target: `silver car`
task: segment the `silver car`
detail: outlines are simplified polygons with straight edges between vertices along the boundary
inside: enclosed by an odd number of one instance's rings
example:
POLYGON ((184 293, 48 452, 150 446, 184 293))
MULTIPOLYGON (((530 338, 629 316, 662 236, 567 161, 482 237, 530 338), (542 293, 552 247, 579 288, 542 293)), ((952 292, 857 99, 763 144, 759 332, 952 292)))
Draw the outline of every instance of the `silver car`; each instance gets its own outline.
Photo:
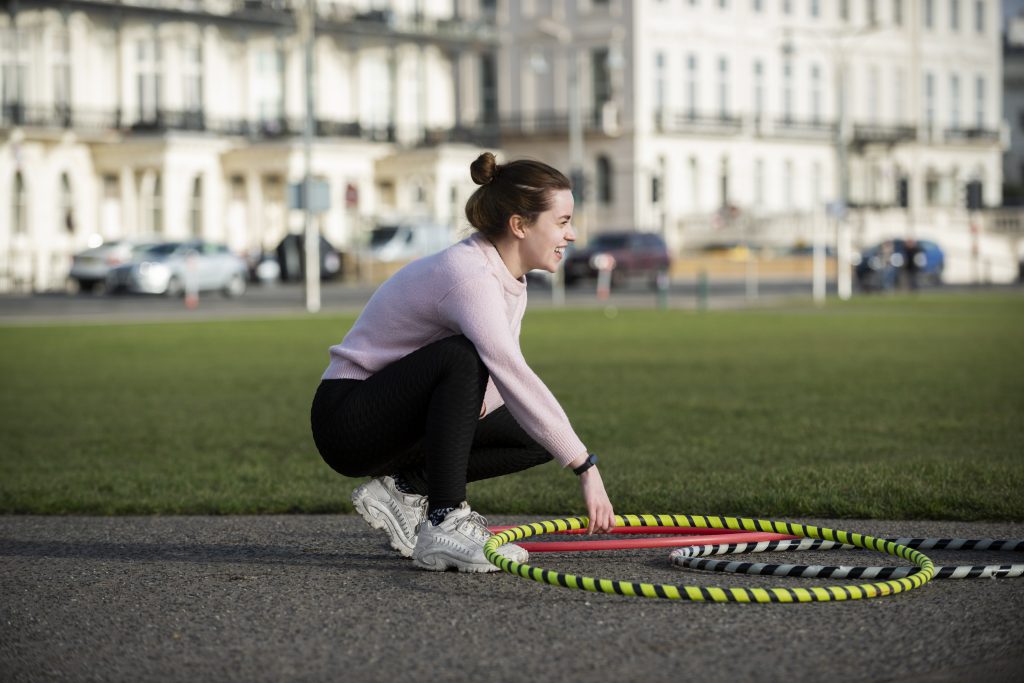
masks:
POLYGON ((238 296, 245 292, 248 269, 244 260, 230 252, 226 246, 197 240, 179 242, 167 242, 154 245, 136 254, 134 261, 111 269, 106 281, 109 291, 127 290, 133 292, 179 296, 191 290, 198 291, 221 290, 226 296, 238 296))
POLYGON ((107 242, 73 255, 69 277, 76 282, 80 291, 87 292, 95 290, 99 286, 104 286, 111 268, 131 261, 136 254, 154 245, 157 241, 153 240, 119 239, 107 242))

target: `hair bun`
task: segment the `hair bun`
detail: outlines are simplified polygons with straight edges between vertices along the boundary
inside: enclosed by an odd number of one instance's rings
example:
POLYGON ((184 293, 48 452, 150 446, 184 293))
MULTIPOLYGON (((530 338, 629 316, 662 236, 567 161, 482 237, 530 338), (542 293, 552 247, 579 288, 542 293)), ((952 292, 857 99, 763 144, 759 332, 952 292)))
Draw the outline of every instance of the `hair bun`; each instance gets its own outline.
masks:
POLYGON ((473 181, 479 185, 486 185, 490 183, 497 177, 498 171, 498 166, 494 155, 489 152, 483 152, 471 165, 471 176, 473 181))

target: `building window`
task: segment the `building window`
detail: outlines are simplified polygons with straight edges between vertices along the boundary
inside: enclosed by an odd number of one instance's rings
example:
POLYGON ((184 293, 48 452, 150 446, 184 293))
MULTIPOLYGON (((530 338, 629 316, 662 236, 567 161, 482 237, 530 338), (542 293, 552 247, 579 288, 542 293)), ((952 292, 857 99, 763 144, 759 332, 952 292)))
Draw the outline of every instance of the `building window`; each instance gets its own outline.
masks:
POLYGON ((597 199, 600 205, 608 205, 613 203, 613 190, 612 161, 605 155, 601 155, 597 157, 596 172, 597 199))
POLYGON ((793 118, 793 92, 792 63, 790 59, 786 59, 783 64, 783 90, 782 94, 783 112, 783 118, 785 122, 792 122, 793 118))
POLYGON ((0 29, 0 35, 3 39, 0 55, 2 62, 2 96, 5 113, 9 116, 24 104, 24 89, 26 81, 27 66, 26 59, 20 46, 22 40, 20 32, 13 28, 4 30, 0 29))
POLYGON ((728 117, 729 113, 729 65, 726 57, 720 57, 718 62, 719 82, 719 91, 718 95, 719 113, 720 118, 724 119, 728 117))
POLYGON ((925 74, 925 115, 926 129, 930 138, 934 133, 935 115, 935 79, 932 73, 925 74))
POLYGON ((877 0, 866 0, 867 6, 866 4, 867 21, 868 25, 873 26, 878 23, 877 0))
POLYGON ((905 73, 904 69, 898 67, 894 73, 893 110, 894 120, 898 123, 902 123, 905 116, 904 105, 906 96, 905 87, 905 73))
POLYGON ((758 121, 764 116, 764 66, 762 60, 755 60, 753 65, 754 77, 754 111, 755 117, 758 121))
POLYGON ((27 231, 27 209, 28 205, 27 196, 23 175, 20 171, 14 173, 12 193, 13 195, 11 223, 12 221, 12 230, 15 235, 24 235, 27 231))
POLYGON ((70 46, 69 34, 67 30, 62 29, 55 32, 53 50, 53 95, 55 108, 63 116, 67 116, 71 102, 71 81, 70 46))
POLYGON ((664 53, 659 51, 655 55, 655 73, 654 96, 655 111, 661 116, 666 108, 666 90, 665 57, 664 53))
POLYGON ((955 130, 960 128, 960 80, 958 75, 954 74, 950 77, 950 127, 955 130))
POLYGON ((955 32, 959 31, 960 5, 959 0, 950 0, 949 10, 950 12, 950 27, 951 31, 955 32))
POLYGON ((752 8, 755 13, 761 13, 763 10, 763 0, 752 0, 752 8))
POLYGON ((483 122, 492 123, 498 121, 498 95, 497 72, 494 54, 485 54, 480 57, 481 77, 481 114, 483 122))
POLYGON ((850 19, 849 0, 839 0, 839 13, 840 19, 844 22, 848 22, 850 19))
POLYGON ((822 165, 819 161, 814 161, 812 164, 813 199, 815 207, 819 207, 824 204, 823 179, 824 175, 822 165))
POLYGON ((985 4, 984 0, 975 0, 975 29, 978 34, 985 34, 985 4))
POLYGON ((283 116, 284 109, 283 96, 283 56, 279 50, 272 48, 268 48, 257 52, 257 79, 253 86, 256 90, 257 115, 260 123, 263 127, 271 132, 277 131, 283 116))
POLYGON ((783 14, 788 16, 792 14, 792 0, 782 0, 782 10, 783 14))
POLYGON ((611 82, 609 66, 609 50, 605 48, 598 48, 591 51, 592 69, 593 103, 595 113, 599 113, 605 103, 611 101, 611 82))
POLYGON ((810 93, 811 97, 810 107, 811 111, 811 119, 813 123, 818 124, 821 120, 821 67, 816 64, 811 66, 811 89, 810 93))
POLYGON ((783 179, 784 187, 784 199, 786 208, 792 210, 795 204, 794 181, 794 165, 792 160, 786 160, 784 163, 784 175, 783 179))
POLYGON ((197 40, 187 42, 184 47, 183 74, 183 102, 185 111, 195 113, 201 112, 203 108, 203 53, 201 43, 197 40))
POLYGON ((934 0, 924 0, 923 22, 926 29, 930 30, 934 28, 934 0))
POLYGON ((137 104, 138 121, 146 122, 156 122, 161 106, 162 80, 162 59, 159 38, 155 37, 137 41, 136 46, 136 72, 137 104))
POLYGON ((755 160, 754 167, 754 203, 756 207, 762 207, 764 204, 764 199, 765 195, 764 190, 764 160, 759 158, 755 160))
POLYGON ((985 130, 985 81, 984 77, 980 75, 976 77, 975 84, 976 118, 975 116, 976 129, 981 130, 985 130))
MULTIPOLYGON (((876 65, 869 66, 869 80, 868 84, 869 96, 869 101, 873 103, 880 103, 881 93, 881 79, 880 68, 876 65)), ((880 112, 878 106, 872 106, 870 110, 870 117, 873 123, 877 123, 880 112)))
POLYGON ((74 199, 70 180, 67 173, 62 173, 60 179, 60 213, 61 227, 68 235, 73 235, 75 231, 74 208, 74 199))
POLYGON ((902 27, 903 25, 903 0, 893 0, 893 20, 895 25, 902 27))
POLYGON ((700 204, 700 168, 698 158, 691 156, 688 163, 689 169, 690 188, 691 210, 695 212, 699 210, 700 204))
POLYGON ((812 18, 816 19, 820 17, 820 0, 809 0, 809 13, 812 18))
POLYGON ((698 106, 698 59, 696 55, 690 54, 687 59, 687 116, 692 119, 696 117, 698 106))
POLYGON ((202 237, 203 215, 203 193, 202 176, 197 176, 194 180, 190 200, 190 234, 194 237, 202 237))
POLYGON ((720 161, 719 186, 719 207, 723 209, 730 207, 730 193, 729 182, 730 170, 729 159, 723 156, 720 161))

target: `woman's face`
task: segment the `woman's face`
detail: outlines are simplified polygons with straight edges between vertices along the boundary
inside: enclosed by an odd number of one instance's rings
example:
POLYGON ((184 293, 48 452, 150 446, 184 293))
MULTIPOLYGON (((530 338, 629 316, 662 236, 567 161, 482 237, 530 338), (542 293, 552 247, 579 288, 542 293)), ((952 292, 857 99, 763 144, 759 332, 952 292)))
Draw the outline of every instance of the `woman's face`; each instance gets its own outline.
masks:
POLYGON ((521 262, 525 271, 541 269, 554 273, 565 256, 565 249, 569 243, 575 241, 576 236, 571 224, 574 205, 574 200, 570 190, 557 190, 552 193, 551 208, 540 214, 534 224, 526 227, 526 235, 520 244, 521 262))

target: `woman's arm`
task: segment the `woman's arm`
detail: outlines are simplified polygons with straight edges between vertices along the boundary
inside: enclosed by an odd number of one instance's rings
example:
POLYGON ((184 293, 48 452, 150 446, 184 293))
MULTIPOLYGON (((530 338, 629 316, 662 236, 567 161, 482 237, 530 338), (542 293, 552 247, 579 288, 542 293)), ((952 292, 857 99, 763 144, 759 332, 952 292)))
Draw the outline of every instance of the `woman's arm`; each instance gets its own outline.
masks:
MULTIPOLYGON (((590 523, 588 529, 588 534, 599 533, 608 533, 615 525, 614 512, 613 507, 607 494, 596 463, 579 475, 582 492, 587 507, 590 523)), ((569 464, 569 467, 576 468, 583 464, 588 459, 588 454, 584 453, 569 464)))

